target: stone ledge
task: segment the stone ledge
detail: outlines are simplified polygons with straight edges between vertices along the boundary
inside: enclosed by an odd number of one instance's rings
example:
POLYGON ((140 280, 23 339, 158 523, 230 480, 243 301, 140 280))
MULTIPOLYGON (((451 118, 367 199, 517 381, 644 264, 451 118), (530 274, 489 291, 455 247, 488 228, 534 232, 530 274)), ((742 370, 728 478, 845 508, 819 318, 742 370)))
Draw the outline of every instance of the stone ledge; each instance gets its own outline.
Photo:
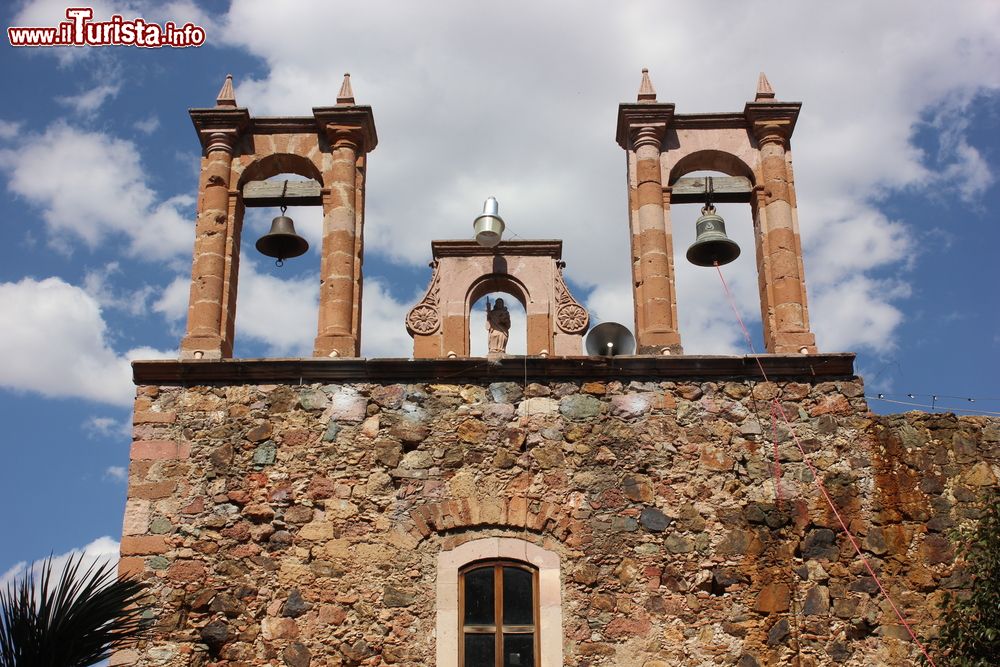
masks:
POLYGON ((133 381, 138 385, 168 385, 345 382, 459 382, 614 380, 670 381, 674 380, 763 379, 757 359, 771 380, 821 381, 854 378, 854 353, 807 355, 711 356, 666 356, 568 357, 510 356, 493 363, 484 358, 430 359, 307 358, 289 359, 166 360, 133 361, 133 381))

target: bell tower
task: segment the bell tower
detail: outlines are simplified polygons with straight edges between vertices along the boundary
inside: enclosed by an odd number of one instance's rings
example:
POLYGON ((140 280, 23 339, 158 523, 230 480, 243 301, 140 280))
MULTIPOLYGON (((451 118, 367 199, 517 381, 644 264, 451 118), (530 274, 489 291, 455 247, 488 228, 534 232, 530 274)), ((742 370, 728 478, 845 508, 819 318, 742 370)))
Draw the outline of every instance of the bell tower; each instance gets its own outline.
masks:
POLYGON ((345 75, 335 106, 314 108, 311 117, 252 117, 247 109, 237 106, 231 75, 226 77, 214 108, 195 108, 189 112, 203 147, 187 328, 179 350, 181 359, 225 359, 233 355, 241 235, 245 207, 274 205, 277 199, 291 205, 319 205, 323 207, 323 237, 321 253, 319 323, 313 356, 359 356, 360 336, 365 180, 367 154, 375 148, 378 141, 371 107, 355 104, 349 73, 345 75), (266 179, 281 173, 292 173, 310 179, 289 193, 273 192, 266 179))
MULTIPOLYGON (((238 105, 228 78, 214 108, 190 111, 204 147, 188 328, 179 359, 133 361, 136 398, 118 570, 149 586, 148 633, 110 658, 113 667, 587 666, 739 664, 915 664, 920 637, 937 623, 933 596, 954 584, 960 571, 943 530, 973 516, 975 489, 996 486, 1000 471, 996 419, 938 414, 872 415, 850 354, 816 354, 807 316, 789 145, 799 104, 776 102, 765 77, 743 112, 681 115, 662 103, 645 72, 637 102, 619 107, 618 140, 627 156, 639 355, 632 355, 625 326, 601 323, 612 349, 582 351, 590 316, 565 282, 560 240, 500 240, 504 225, 494 199, 472 225, 478 238, 433 241, 431 283, 404 320, 414 342, 411 358, 359 358, 362 241, 367 154, 377 145, 371 108, 356 105, 346 76, 336 104, 303 117, 255 117, 238 105), (704 203, 707 189, 715 202, 747 202, 752 212, 767 355, 680 355, 670 214, 672 205, 704 203), (241 224, 245 208, 285 204, 324 207, 316 359, 232 359, 241 224), (470 312, 481 298, 500 291, 525 308, 525 354, 505 354, 511 315, 494 302, 485 319, 489 356, 471 356, 470 312), (707 170, 725 173, 711 182, 690 174, 707 170), (272 178, 285 172, 304 178, 284 183, 272 178)), ((711 266, 729 259, 705 247, 726 242, 719 217, 705 211, 694 263, 711 266)))
POLYGON ((636 103, 624 103, 619 106, 616 141, 626 151, 636 337, 639 354, 681 353, 682 349, 677 317, 673 247, 670 217, 671 204, 704 203, 708 185, 705 178, 684 177, 691 172, 710 170, 725 173, 727 178, 712 178, 713 201, 749 203, 752 214, 764 339, 767 351, 775 354, 816 353, 815 338, 810 329, 796 205, 790 141, 802 103, 776 101, 773 88, 761 72, 754 101, 746 103, 742 112, 675 114, 675 104, 659 102, 648 73, 644 68, 636 103))

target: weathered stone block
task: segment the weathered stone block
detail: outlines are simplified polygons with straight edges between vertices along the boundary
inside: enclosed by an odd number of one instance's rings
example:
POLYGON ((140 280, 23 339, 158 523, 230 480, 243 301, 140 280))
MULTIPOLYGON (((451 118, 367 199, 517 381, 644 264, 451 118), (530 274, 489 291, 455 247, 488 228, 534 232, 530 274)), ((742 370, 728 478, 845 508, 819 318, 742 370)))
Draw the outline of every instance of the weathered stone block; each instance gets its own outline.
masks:
POLYGON ((781 583, 773 583, 765 586, 758 595, 754 608, 755 611, 763 613, 780 613, 788 611, 790 602, 790 590, 787 584, 781 583))
POLYGON ((593 396, 586 394, 577 394, 564 397, 559 404, 559 410, 562 415, 569 419, 588 419, 600 414, 604 406, 603 402, 593 396))
POLYGON ((639 520, 643 527, 647 530, 654 532, 661 532, 667 529, 671 524, 673 520, 664 514, 657 508, 647 507, 642 510, 639 520))
POLYGON ((133 443, 131 449, 131 459, 136 460, 154 460, 177 459, 187 459, 190 455, 191 447, 190 443, 167 440, 140 440, 133 443))

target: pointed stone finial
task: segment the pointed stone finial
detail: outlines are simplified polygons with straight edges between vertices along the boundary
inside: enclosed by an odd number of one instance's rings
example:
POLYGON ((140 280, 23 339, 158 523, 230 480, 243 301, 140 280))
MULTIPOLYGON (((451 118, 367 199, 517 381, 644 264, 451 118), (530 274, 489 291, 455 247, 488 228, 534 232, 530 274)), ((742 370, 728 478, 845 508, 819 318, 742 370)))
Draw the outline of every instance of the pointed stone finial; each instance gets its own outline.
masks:
POLYGON ((639 102, 655 102, 657 98, 656 93, 648 74, 648 68, 642 68, 642 78, 637 98, 639 102))
POLYGON ((217 96, 217 107, 237 107, 237 104, 233 84, 233 78, 232 74, 227 74, 225 81, 217 96))
POLYGON ((775 93, 765 74, 761 72, 758 80, 755 101, 773 100, 775 97, 775 93))
POLYGON ((351 85, 349 73, 345 73, 343 82, 337 97, 337 105, 352 105, 356 103, 353 95, 353 91, 351 85))

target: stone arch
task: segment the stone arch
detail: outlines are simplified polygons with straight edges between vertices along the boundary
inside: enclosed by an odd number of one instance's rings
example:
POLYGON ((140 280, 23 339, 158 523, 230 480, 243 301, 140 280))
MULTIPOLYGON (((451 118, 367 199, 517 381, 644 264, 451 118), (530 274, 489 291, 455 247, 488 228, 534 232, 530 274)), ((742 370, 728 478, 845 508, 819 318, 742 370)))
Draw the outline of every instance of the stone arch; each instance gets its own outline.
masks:
POLYGON ((540 536, 550 536, 560 542, 573 546, 585 543, 590 538, 590 526, 585 522, 571 520, 562 506, 544 501, 534 501, 522 496, 515 496, 508 498, 481 498, 471 497, 424 504, 410 511, 395 530, 405 542, 414 547, 434 534, 441 535, 491 527, 519 531, 527 531, 540 536))
POLYGON ((570 293, 562 276, 561 241, 507 241, 494 248, 482 248, 474 240, 433 241, 432 277, 424 297, 409 312, 406 319, 407 330, 414 339, 414 358, 427 358, 457 356, 464 357, 470 354, 469 325, 470 309, 477 299, 492 291, 507 291, 523 304, 527 323, 526 352, 530 355, 578 356, 582 354, 582 338, 589 324, 589 314, 570 293))
POLYGON ((468 309, 485 295, 494 292, 505 292, 515 297, 526 310, 531 297, 526 285, 515 276, 504 273, 493 273, 482 276, 473 282, 469 287, 466 305, 468 309))
POLYGON ((266 180, 274 176, 287 173, 294 174, 313 180, 322 185, 323 181, 323 175, 318 165, 310 158, 300 155, 278 152, 269 154, 257 155, 253 161, 243 167, 236 187, 241 191, 248 182, 266 180))
POLYGON ((688 153, 675 162, 669 173, 668 183, 672 185, 680 178, 689 173, 697 171, 716 171, 732 176, 740 176, 748 178, 753 185, 756 181, 753 168, 743 159, 737 155, 727 151, 711 149, 703 149, 688 153))

